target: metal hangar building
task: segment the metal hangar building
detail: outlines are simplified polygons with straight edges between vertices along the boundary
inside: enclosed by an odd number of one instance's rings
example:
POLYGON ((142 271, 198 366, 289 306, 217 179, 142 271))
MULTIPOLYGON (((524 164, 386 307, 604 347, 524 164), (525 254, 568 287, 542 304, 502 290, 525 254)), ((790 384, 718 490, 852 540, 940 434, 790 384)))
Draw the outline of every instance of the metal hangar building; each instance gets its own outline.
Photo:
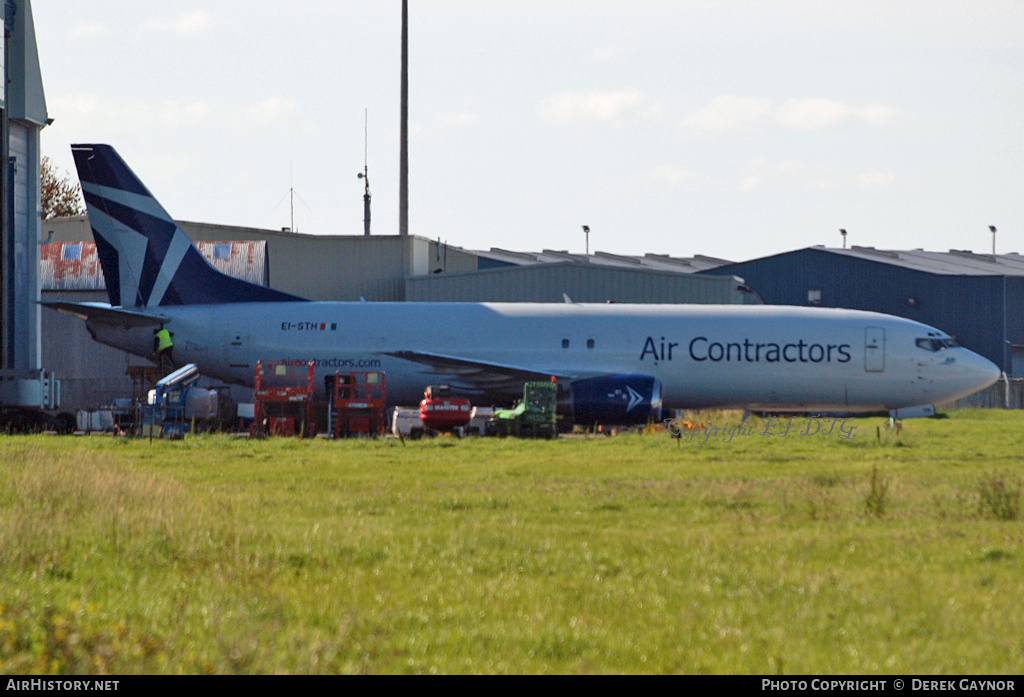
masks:
POLYGON ((932 252, 921 250, 886 250, 857 246, 847 249, 817 246, 748 261, 719 266, 703 273, 741 276, 752 285, 768 304, 807 305, 875 311, 916 320, 946 331, 962 345, 996 363, 1011 378, 1024 378, 1024 256, 1017 254, 981 254, 963 250, 932 252))

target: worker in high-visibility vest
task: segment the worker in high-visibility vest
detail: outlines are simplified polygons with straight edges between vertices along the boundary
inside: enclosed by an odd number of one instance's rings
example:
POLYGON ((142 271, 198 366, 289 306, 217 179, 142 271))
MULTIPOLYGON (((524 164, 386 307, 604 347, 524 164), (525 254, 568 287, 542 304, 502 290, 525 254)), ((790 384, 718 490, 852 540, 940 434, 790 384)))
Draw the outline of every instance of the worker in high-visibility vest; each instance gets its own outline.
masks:
POLYGON ((154 330, 155 346, 158 364, 163 367, 165 356, 169 365, 173 368, 173 360, 172 356, 173 346, 173 342, 169 331, 165 327, 161 326, 158 330, 154 330))

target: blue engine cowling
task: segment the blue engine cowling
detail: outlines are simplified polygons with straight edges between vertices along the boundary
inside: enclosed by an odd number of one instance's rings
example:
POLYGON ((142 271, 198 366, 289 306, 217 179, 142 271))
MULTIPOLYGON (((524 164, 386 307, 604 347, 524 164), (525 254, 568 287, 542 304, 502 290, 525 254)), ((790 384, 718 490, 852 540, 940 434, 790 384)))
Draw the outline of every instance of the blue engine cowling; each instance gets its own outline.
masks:
POLYGON ((572 422, 581 425, 603 424, 612 425, 638 425, 661 421, 662 403, 660 381, 650 376, 634 374, 604 376, 571 382, 570 401, 572 422))

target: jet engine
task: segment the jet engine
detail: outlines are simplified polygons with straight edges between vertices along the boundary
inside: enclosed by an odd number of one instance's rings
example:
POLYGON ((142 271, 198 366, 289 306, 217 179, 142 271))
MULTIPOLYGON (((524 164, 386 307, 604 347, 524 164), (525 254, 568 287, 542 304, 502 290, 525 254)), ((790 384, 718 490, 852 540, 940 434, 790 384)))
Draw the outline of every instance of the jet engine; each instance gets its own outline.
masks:
POLYGON ((654 377, 637 374, 620 374, 580 380, 571 383, 569 392, 568 411, 573 423, 580 425, 604 424, 613 425, 641 425, 653 421, 660 421, 662 411, 661 382, 654 377))

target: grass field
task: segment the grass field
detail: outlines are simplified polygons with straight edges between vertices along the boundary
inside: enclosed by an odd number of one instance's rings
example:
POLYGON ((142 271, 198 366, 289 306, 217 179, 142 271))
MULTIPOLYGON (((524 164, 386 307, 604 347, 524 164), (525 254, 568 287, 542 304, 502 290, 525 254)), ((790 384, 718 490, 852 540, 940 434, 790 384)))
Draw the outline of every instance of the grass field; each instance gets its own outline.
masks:
POLYGON ((210 435, 169 442, 94 437, 0 436, 0 673, 491 673, 1016 674, 1024 651, 1024 517, 1020 514, 1024 443, 1024 412, 961 411, 944 418, 909 420, 896 432, 881 418, 850 420, 851 433, 809 434, 802 418, 783 436, 784 423, 759 420, 740 432, 736 414, 713 414, 714 436, 676 440, 666 434, 528 441, 441 438, 417 442, 257 440, 210 435))

